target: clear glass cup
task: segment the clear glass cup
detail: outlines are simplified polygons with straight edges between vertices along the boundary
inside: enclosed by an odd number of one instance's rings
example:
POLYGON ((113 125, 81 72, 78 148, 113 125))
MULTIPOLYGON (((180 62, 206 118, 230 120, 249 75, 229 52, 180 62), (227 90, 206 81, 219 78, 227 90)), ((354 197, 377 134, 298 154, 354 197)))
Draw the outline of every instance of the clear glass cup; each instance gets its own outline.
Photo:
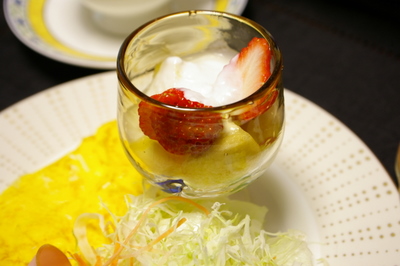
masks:
POLYGON ((213 11, 188 11, 168 15, 147 23, 128 36, 122 45, 117 60, 117 74, 119 83, 118 98, 118 122, 121 139, 128 157, 136 169, 152 184, 167 192, 187 197, 211 197, 233 193, 245 187, 263 173, 271 163, 277 153, 283 136, 284 126, 284 92, 282 82, 282 60, 280 51, 272 37, 262 26, 244 17, 213 11), (145 90, 162 61, 171 56, 186 58, 201 53, 211 53, 219 49, 229 48, 239 52, 254 37, 264 38, 268 41, 271 51, 271 76, 256 92, 242 100, 227 105, 208 108, 187 108, 172 106, 158 101, 145 94, 145 90), (139 125, 140 119, 138 108, 142 102, 153 108, 152 116, 160 119, 159 113, 164 115, 161 122, 156 124, 158 132, 177 145, 184 145, 188 141, 195 145, 193 153, 172 153, 165 148, 158 139, 146 136, 139 125), (192 123, 187 126, 197 126, 204 122, 205 117, 208 122, 207 126, 218 132, 217 136, 207 145, 194 139, 182 139, 167 123, 192 123), (250 112, 257 114, 246 121, 243 117, 250 112))

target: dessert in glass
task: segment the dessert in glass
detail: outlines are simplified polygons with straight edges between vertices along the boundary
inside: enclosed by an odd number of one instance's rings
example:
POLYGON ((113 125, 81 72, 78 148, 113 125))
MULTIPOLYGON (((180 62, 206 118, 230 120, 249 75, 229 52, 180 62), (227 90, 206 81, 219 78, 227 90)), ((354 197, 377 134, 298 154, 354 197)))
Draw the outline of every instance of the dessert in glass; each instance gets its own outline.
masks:
POLYGON ((129 35, 121 46, 117 61, 117 74, 119 83, 118 98, 118 126, 122 142, 128 157, 136 169, 143 174, 147 181, 167 192, 187 197, 213 197, 238 191, 260 176, 269 166, 277 153, 283 136, 284 126, 284 92, 282 82, 282 60, 280 51, 272 37, 262 26, 244 17, 213 11, 185 11, 158 18, 142 26, 129 35))

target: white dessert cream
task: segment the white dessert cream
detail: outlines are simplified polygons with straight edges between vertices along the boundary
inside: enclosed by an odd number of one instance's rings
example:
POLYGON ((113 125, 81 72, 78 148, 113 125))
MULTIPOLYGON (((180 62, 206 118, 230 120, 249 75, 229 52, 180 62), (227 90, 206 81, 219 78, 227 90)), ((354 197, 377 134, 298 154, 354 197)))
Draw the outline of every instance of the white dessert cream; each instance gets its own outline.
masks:
POLYGON ((149 86, 145 91, 148 95, 152 95, 160 93, 170 88, 181 88, 185 93, 185 97, 190 100, 200 102, 206 105, 215 107, 232 103, 240 100, 244 97, 239 90, 242 82, 239 76, 235 75, 229 75, 229 77, 222 77, 220 74, 223 68, 228 64, 230 59, 236 54, 232 51, 225 51, 227 53, 205 54, 186 60, 176 56, 170 57, 163 61, 149 86))

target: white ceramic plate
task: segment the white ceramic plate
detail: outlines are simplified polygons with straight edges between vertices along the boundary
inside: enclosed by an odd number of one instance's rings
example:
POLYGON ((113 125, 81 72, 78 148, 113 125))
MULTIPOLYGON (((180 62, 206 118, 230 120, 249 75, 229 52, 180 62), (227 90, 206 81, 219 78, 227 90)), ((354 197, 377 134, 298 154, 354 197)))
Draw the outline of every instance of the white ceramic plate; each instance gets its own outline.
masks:
MULTIPOLYGON (((55 60, 74 65, 92 68, 103 69, 114 69, 116 66, 116 59, 119 48, 123 41, 124 36, 116 36, 108 34, 96 27, 89 18, 87 11, 83 9, 80 0, 3 0, 5 17, 7 22, 12 31, 20 41, 35 51, 55 60)), ((214 7, 223 7, 223 11, 238 14, 242 13, 247 3, 247 0, 212 0, 208 1, 202 0, 193 0, 190 9, 214 9, 214 7)), ((173 0, 171 6, 171 12, 182 11, 176 3, 179 0, 173 0)))
MULTIPOLYGON (((400 217, 399 196, 390 178, 374 155, 346 126, 313 103, 286 89, 286 131, 281 150, 271 168, 258 180, 235 196, 266 206, 270 209, 266 221, 267 230, 274 232, 291 228, 304 231, 308 236, 313 251, 316 256, 324 258, 332 265, 394 266, 400 264, 400 217)), ((46 165, 77 147, 84 136, 92 135, 100 125, 116 118, 116 104, 117 82, 115 72, 108 72, 65 83, 44 91, 10 107, 0 113, 0 193, 21 175, 31 172, 46 165)))

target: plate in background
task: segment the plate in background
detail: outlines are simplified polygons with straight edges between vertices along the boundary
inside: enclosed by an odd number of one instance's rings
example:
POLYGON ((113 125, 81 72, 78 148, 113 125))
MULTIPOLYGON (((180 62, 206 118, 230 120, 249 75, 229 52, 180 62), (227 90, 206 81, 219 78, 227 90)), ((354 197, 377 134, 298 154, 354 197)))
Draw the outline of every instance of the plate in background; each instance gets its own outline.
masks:
MULTIPOLYGON (((90 20, 86 10, 83 9, 79 0, 4 0, 3 4, 5 16, 7 22, 12 31, 18 39, 33 50, 43 55, 55 60, 74 65, 91 68, 102 69, 114 69, 116 66, 116 59, 118 51, 124 39, 124 36, 118 36, 105 33, 94 25, 90 20)), ((204 1, 198 1, 191 5, 192 9, 198 9, 213 8, 240 15, 244 10, 248 0, 210 0, 211 4, 204 5, 204 1)), ((172 12, 181 11, 175 0, 175 4, 171 4, 172 12)))

